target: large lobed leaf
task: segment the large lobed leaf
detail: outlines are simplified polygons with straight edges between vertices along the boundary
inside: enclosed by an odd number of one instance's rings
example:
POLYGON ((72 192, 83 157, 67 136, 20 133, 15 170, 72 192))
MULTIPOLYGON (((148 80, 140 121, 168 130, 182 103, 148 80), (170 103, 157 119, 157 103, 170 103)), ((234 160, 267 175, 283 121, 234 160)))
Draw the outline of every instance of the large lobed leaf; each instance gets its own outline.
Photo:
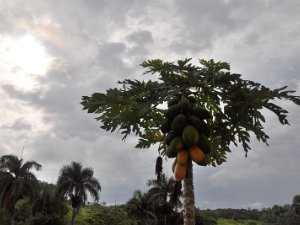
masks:
MULTIPOLYGON (((250 149, 250 132, 254 133, 257 139, 267 144, 268 136, 264 131, 263 123, 265 123, 265 119, 262 113, 262 109, 267 109, 276 114, 281 124, 289 124, 286 110, 275 104, 276 100, 286 99, 300 106, 300 97, 291 94, 295 91, 289 91, 284 87, 272 90, 258 83, 242 79, 240 74, 230 73, 230 65, 225 62, 214 62, 214 60, 200 60, 200 67, 190 64, 191 59, 180 60, 176 63, 172 62, 164 62, 159 59, 144 61, 141 65, 146 69, 145 74, 158 74, 158 79, 154 81, 124 80, 117 83, 122 87, 109 89, 104 93, 95 93, 90 96, 82 96, 83 109, 98 115, 95 119, 101 122, 101 128, 111 132, 117 131, 123 134, 123 140, 132 132, 139 138, 136 148, 149 148, 151 144, 162 143, 163 135, 159 129, 163 121, 166 108, 166 102, 179 93, 183 93, 188 90, 196 97, 198 106, 203 107, 211 112, 212 118, 207 120, 212 134, 210 139, 213 147, 209 162, 214 166, 226 162, 226 153, 230 151, 231 144, 237 145, 241 144, 246 154, 250 149)), ((160 144, 159 149, 163 153, 166 146, 160 144)))

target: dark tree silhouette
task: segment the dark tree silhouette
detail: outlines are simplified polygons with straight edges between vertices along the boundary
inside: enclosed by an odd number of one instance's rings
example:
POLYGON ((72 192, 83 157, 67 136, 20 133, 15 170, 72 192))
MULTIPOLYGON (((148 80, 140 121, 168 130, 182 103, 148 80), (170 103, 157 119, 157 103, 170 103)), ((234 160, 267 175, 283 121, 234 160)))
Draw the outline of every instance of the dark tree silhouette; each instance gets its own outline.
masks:
POLYGON ((0 206, 4 209, 8 216, 11 225, 14 225, 15 207, 16 203, 21 199, 28 197, 32 201, 35 196, 35 189, 38 182, 37 178, 35 176, 31 171, 33 168, 37 170, 41 169, 41 165, 34 161, 28 161, 23 163, 23 159, 18 159, 18 157, 14 155, 5 155, 0 158, 0 206))
POLYGON ((139 190, 136 190, 133 194, 133 196, 127 203, 128 210, 130 215, 137 219, 139 225, 152 225, 157 224, 157 218, 153 211, 153 206, 152 208, 153 203, 151 197, 148 193, 144 193, 139 190))
POLYGON ((62 168, 59 175, 57 183, 57 189, 58 193, 62 196, 69 196, 71 200, 73 210, 72 213, 72 219, 71 223, 74 225, 75 223, 75 218, 78 213, 81 206, 86 202, 88 197, 87 195, 88 191, 92 197, 93 197, 95 201, 99 201, 99 192, 101 191, 101 187, 99 181, 94 177, 93 168, 83 168, 81 164, 77 162, 72 162, 71 165, 67 165, 62 168))

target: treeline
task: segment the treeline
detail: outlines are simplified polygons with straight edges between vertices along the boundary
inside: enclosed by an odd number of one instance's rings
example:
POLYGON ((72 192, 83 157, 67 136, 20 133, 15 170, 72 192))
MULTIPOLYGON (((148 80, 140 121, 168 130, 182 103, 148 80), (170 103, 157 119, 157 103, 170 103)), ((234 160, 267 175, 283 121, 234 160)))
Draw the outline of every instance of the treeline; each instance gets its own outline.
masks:
POLYGON ((56 184, 49 184, 39 181, 32 172, 32 169, 39 170, 43 167, 36 161, 27 161, 25 162, 14 155, 5 155, 0 157, 0 206, 1 212, 0 223, 13 225, 18 224, 63 224, 62 218, 68 213, 67 199, 69 200, 72 208, 71 224, 75 224, 75 218, 79 213, 81 208, 87 200, 88 194, 96 201, 98 201, 101 188, 99 181, 94 177, 92 168, 85 168, 78 162, 73 162, 69 165, 63 166, 59 173, 58 179, 56 184))
MULTIPOLYGON (((92 168, 85 168, 79 162, 74 162, 61 168, 56 184, 50 184, 38 180, 31 171, 32 169, 41 170, 41 165, 34 161, 22 162, 24 161, 13 155, 0 156, 0 225, 62 225, 75 224, 82 225, 183 225, 182 210, 182 204, 180 196, 180 192, 174 190, 175 184, 175 179, 166 177, 164 174, 160 174, 154 179, 147 180, 148 189, 145 193, 139 190, 134 191, 133 195, 125 204, 119 205, 107 206, 103 203, 98 205, 99 195, 101 188, 99 181, 94 177, 92 168), (88 193, 96 202, 89 203, 87 197, 88 193), (174 198, 174 193, 178 194, 180 198, 174 198)), ((195 225, 218 225, 222 219, 227 219, 231 221, 248 221, 242 224, 253 225, 300 225, 300 195, 296 195, 290 205, 279 206, 275 205, 270 208, 265 208, 261 210, 253 209, 226 209, 204 210, 196 209, 195 225)))
POLYGON ((264 225, 300 225, 300 213, 299 209, 300 195, 296 195, 293 200, 293 204, 286 204, 282 206, 278 205, 275 205, 272 207, 260 209, 233 209, 229 208, 225 209, 217 209, 213 210, 209 209, 204 210, 200 210, 200 214, 204 219, 208 219, 216 221, 219 219, 225 219, 237 221, 245 221, 250 220, 249 225, 261 224, 264 225))

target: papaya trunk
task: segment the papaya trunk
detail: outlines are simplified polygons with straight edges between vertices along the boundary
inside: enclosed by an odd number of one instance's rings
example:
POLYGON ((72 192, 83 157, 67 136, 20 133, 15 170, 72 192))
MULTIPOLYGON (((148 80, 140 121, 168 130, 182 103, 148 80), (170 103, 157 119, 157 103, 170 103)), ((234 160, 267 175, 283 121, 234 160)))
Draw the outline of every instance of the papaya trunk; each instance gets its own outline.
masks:
POLYGON ((193 171, 192 162, 189 158, 187 165, 186 178, 185 176, 184 183, 184 189, 183 193, 184 201, 184 206, 183 215, 184 225, 195 225, 195 199, 194 195, 193 176, 193 171))
POLYGON ((74 225, 75 225, 75 219, 77 211, 76 208, 73 208, 72 213, 72 219, 71 224, 74 225))
POLYGON ((10 216, 10 224, 12 225, 16 224, 15 223, 14 213, 15 215, 14 210, 15 212, 14 208, 10 216))

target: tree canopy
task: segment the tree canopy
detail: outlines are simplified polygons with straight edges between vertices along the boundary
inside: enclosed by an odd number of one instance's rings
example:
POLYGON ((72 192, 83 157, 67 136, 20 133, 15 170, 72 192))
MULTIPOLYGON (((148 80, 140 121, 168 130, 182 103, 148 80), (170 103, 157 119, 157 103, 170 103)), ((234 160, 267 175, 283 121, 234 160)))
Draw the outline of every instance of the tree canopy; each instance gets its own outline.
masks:
POLYGON ((216 62, 212 60, 199 60, 200 65, 193 65, 190 58, 173 62, 165 62, 159 59, 145 61, 140 65, 147 71, 143 74, 157 75, 157 78, 140 81, 127 79, 118 82, 119 88, 108 88, 105 93, 94 93, 90 96, 82 96, 83 109, 98 115, 95 119, 102 123, 101 127, 107 131, 113 132, 117 130, 122 134, 124 139, 133 132, 139 138, 136 148, 148 148, 153 144, 160 143, 159 148, 160 153, 165 154, 166 147, 163 143, 164 136, 160 131, 160 127, 163 122, 166 109, 166 103, 176 95, 188 92, 195 97, 197 106, 207 109, 211 114, 211 118, 206 120, 211 132, 210 139, 213 151, 209 155, 208 163, 214 166, 218 165, 226 161, 226 154, 231 151, 229 147, 233 144, 237 146, 241 144, 246 154, 251 150, 250 143, 250 134, 253 133, 259 141, 268 144, 269 136, 265 133, 263 125, 265 120, 262 110, 267 109, 276 114, 281 124, 288 126, 287 111, 275 103, 275 100, 288 100, 300 106, 300 97, 293 95, 294 91, 287 90, 287 86, 275 89, 271 89, 259 83, 242 79, 240 74, 230 73, 230 65, 225 62, 216 62))
POLYGON ((4 155, 0 157, 0 208, 3 208, 8 215, 11 225, 13 225, 14 221, 15 207, 18 201, 26 197, 32 201, 34 198, 36 193, 35 192, 38 181, 34 174, 31 171, 33 168, 37 170, 41 170, 41 165, 34 161, 29 161, 23 162, 23 160, 14 155, 4 155))

